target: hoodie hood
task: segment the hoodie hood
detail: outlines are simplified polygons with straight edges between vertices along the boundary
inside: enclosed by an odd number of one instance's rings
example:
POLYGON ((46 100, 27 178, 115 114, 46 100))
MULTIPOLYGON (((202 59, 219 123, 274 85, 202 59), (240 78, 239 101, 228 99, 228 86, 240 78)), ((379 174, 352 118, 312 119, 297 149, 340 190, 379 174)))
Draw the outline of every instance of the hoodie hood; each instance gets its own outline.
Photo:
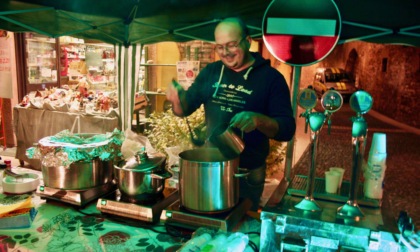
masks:
POLYGON ((249 75, 253 69, 257 69, 262 66, 266 65, 270 65, 270 60, 264 59, 259 53, 251 52, 251 54, 255 60, 253 64, 248 68, 243 76, 245 80, 247 80, 249 75))

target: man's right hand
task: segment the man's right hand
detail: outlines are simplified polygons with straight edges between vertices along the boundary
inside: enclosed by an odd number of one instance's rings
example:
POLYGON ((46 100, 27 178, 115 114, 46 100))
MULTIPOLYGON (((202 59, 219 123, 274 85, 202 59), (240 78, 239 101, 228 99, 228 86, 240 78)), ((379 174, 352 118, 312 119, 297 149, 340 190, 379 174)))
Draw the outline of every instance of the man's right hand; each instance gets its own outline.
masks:
POLYGON ((178 116, 183 116, 183 111, 180 100, 179 94, 178 92, 182 90, 183 90, 182 86, 173 79, 171 83, 169 84, 167 89, 166 92, 166 99, 172 103, 172 109, 174 114, 178 116))

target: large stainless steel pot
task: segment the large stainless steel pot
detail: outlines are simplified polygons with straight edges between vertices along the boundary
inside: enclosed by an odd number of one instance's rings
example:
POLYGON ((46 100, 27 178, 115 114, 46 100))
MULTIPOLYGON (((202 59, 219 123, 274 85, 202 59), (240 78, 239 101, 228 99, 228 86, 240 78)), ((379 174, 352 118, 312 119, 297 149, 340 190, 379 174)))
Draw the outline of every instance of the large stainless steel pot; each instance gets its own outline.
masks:
POLYGON ((37 148, 41 156, 41 168, 45 185, 49 187, 68 190, 83 190, 95 187, 101 186, 112 181, 114 172, 113 165, 113 158, 116 147, 109 147, 112 145, 111 138, 106 135, 99 135, 91 133, 72 134, 66 133, 61 133, 54 136, 45 137, 39 140, 37 148), (108 153, 109 157, 105 160, 98 156, 108 153))
POLYGON ((121 167, 115 165, 115 174, 119 189, 122 195, 133 201, 147 201, 157 197, 163 192, 165 185, 165 179, 170 178, 171 174, 164 169, 165 162, 165 157, 148 157, 146 153, 140 153, 123 163, 121 167))
POLYGON ((69 190, 83 190, 103 185, 113 180, 113 161, 103 161, 98 158, 96 158, 91 161, 80 161, 72 163, 69 167, 60 166, 58 167, 50 167, 42 165, 42 171, 44 184, 48 187, 69 190))
POLYGON ((197 148, 199 149, 188 150, 180 153, 179 196, 180 194, 180 202, 182 206, 191 211, 201 213, 216 213, 228 211, 238 203, 239 199, 239 184, 238 177, 246 176, 246 173, 238 173, 239 169, 239 157, 228 159, 216 148, 197 148))

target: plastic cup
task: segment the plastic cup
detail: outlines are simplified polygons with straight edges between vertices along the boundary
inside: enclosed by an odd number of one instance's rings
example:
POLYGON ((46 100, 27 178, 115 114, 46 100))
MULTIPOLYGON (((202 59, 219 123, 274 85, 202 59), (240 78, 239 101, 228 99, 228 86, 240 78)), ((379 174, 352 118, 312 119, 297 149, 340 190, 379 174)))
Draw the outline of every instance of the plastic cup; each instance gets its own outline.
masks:
POLYGON ((369 154, 370 155, 377 153, 386 153, 386 134, 384 133, 374 133, 373 135, 372 142, 369 154))
POLYGON ((325 189, 327 193, 336 194, 337 192, 338 186, 340 179, 340 173, 335 171, 329 171, 325 172, 325 189))
POLYGON ((373 199, 382 199, 383 193, 383 181, 382 179, 366 178, 364 184, 364 193, 365 197, 373 199))
POLYGON ((344 175, 345 169, 340 167, 330 167, 329 170, 332 171, 340 173, 340 179, 338 184, 338 188, 340 189, 342 184, 343 177, 344 175))

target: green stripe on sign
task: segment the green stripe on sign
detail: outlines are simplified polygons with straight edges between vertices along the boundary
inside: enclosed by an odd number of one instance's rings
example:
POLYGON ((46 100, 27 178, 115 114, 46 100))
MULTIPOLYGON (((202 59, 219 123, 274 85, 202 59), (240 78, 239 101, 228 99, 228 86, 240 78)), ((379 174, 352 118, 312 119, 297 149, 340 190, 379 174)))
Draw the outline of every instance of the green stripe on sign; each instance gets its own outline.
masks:
POLYGON ((336 20, 318 19, 289 18, 267 18, 267 34, 301 35, 312 36, 335 36, 336 20))

